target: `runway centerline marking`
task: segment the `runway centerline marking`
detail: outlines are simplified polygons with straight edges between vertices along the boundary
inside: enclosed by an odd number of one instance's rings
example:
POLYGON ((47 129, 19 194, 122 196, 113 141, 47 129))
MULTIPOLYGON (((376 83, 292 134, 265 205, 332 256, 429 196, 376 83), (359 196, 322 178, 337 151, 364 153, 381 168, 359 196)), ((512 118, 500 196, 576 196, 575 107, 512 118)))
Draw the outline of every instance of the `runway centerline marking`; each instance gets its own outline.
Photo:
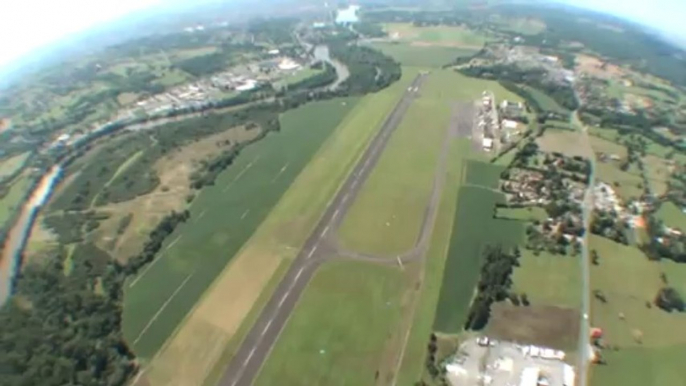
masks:
POLYGON ((253 347, 253 348, 246 359, 243 363, 244 368, 248 363, 254 354, 256 347, 253 347))
POLYGON ((241 220, 243 220, 247 215, 250 211, 250 209, 247 209, 242 215, 240 219, 241 220))
POLYGON ((290 290, 289 292, 286 292, 283 296, 278 305, 279 309, 281 307, 289 294, 290 290))
POLYGON ((326 235, 329 229, 329 225, 327 225, 323 231, 321 235, 322 237, 326 235))
POLYGON ((265 334, 271 325, 273 320, 274 319, 271 319, 264 328, 261 334, 262 336, 265 335, 265 334))
POLYGON ((340 211, 341 210, 337 209, 336 210, 333 215, 332 218, 333 219, 335 219, 338 215, 340 211))
POLYGON ((303 271, 304 267, 303 268, 302 266, 296 275, 295 279, 293 280, 295 281, 299 280, 298 279, 301 275, 303 271))
POLYGON ((310 252, 307 257, 308 259, 311 258, 314 253, 317 249, 317 247, 319 246, 315 245, 310 252))

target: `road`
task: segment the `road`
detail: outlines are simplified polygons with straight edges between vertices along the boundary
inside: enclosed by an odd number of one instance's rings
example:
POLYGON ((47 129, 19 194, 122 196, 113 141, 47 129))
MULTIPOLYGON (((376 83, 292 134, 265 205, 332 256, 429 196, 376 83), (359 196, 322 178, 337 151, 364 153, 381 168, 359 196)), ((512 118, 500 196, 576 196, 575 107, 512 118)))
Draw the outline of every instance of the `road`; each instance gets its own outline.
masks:
POLYGON ((335 256, 337 252, 334 244, 330 242, 330 236, 347 212, 364 182, 380 157, 392 133, 402 120, 407 110, 417 95, 417 91, 427 76, 421 73, 415 80, 387 118, 383 125, 334 198, 329 204, 322 217, 283 279, 274 292, 246 337, 225 372, 219 384, 223 386, 247 386, 251 385, 272 348, 306 286, 316 270, 323 262, 335 256))
MULTIPOLYGON (((593 208, 593 202, 592 189, 594 185, 595 177, 595 163, 592 150, 590 160, 591 166, 591 170, 587 189, 584 198, 583 208, 584 234, 581 263, 582 283, 581 319, 580 324, 578 348, 579 358, 577 380, 577 386, 586 386, 588 382, 588 367, 590 364, 589 340, 590 334, 590 269, 589 242, 590 224, 593 208)), ((588 147, 590 148, 590 143, 587 130, 581 123, 577 115, 574 111, 572 120, 575 125, 580 129, 588 147)))

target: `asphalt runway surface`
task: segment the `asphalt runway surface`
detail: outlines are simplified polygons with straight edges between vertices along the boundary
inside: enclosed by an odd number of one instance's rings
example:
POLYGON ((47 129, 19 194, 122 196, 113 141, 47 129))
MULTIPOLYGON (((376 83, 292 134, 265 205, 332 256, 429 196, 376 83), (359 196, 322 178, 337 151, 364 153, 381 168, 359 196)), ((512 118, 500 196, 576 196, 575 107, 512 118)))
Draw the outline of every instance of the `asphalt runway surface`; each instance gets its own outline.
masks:
POLYGON ((307 284, 319 266, 328 259, 335 258, 338 252, 330 237, 335 231, 351 205, 364 182, 380 157, 393 131, 397 128, 414 99, 418 96, 417 92, 426 78, 426 74, 419 74, 390 114, 373 140, 335 197, 329 204, 318 224, 268 302, 227 368, 219 384, 223 386, 248 386, 252 384, 260 369, 270 352, 307 284))

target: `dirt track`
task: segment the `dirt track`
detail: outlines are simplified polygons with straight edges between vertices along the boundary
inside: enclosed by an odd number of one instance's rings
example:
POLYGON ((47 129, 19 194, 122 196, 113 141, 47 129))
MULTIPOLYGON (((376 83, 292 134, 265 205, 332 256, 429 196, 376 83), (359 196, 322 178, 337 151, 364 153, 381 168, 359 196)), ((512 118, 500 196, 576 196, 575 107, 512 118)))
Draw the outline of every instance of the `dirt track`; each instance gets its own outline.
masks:
MULTIPOLYGON (((338 249, 335 237, 337 230, 359 191, 380 157, 392 133, 399 125, 417 93, 414 89, 422 86, 427 75, 423 74, 418 76, 387 118, 382 127, 336 196, 329 204, 323 216, 282 281, 276 289, 224 373, 219 385, 224 386, 247 386, 252 384, 267 357, 306 286, 318 267, 327 260, 340 257, 384 264, 397 264, 399 260, 404 263, 422 258, 428 245, 435 220, 446 175, 450 138, 471 134, 472 119, 452 119, 446 133, 446 139, 443 143, 434 180, 432 193, 425 212, 420 233, 413 248, 397 257, 366 255, 338 249)), ((463 106, 457 105, 456 113, 465 111, 463 106)))

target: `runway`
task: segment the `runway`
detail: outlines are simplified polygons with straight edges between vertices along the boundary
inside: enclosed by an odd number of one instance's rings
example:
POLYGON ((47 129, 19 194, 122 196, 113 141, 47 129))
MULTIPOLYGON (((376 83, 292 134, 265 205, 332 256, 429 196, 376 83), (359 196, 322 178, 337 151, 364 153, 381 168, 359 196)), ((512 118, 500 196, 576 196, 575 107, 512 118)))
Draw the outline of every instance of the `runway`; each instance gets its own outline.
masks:
POLYGON ((335 231, 354 201, 356 196, 380 157, 392 133, 399 125, 426 78, 426 74, 420 74, 414 80, 401 99, 387 118, 367 149, 337 194, 327 207, 322 217, 283 279, 276 289, 227 368, 219 384, 223 386, 247 386, 251 385, 272 348, 306 286, 316 270, 324 261, 335 256, 337 252, 335 244, 330 242, 330 237, 335 231))

